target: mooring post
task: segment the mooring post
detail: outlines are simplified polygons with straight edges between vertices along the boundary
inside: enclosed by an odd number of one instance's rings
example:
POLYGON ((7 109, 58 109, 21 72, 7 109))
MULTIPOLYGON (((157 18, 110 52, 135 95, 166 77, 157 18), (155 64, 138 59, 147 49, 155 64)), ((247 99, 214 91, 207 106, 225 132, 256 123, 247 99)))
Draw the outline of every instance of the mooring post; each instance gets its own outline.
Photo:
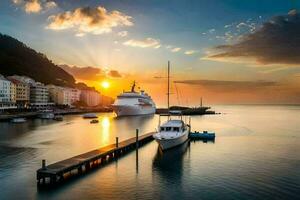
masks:
POLYGON ((138 153, 138 146, 139 148, 138 141, 138 135, 139 131, 140 130, 136 129, 136 171, 138 174, 138 156, 139 158, 138 153))
POLYGON ((189 123, 190 133, 191 131, 191 117, 189 117, 189 123))
POLYGON ((138 149, 138 137, 139 129, 136 129, 136 149, 138 149))
POLYGON ((46 169, 46 160, 44 158, 42 161, 42 169, 46 169))
POLYGON ((118 139, 120 138, 116 137, 116 148, 118 148, 118 139))

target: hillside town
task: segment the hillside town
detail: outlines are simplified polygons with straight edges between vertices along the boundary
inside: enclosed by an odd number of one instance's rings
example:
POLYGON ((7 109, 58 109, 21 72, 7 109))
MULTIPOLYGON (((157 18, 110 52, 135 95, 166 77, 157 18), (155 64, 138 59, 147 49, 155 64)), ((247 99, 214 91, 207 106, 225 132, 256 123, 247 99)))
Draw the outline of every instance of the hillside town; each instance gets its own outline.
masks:
POLYGON ((4 76, 0 74, 0 111, 20 110, 24 110, 28 109, 33 110, 42 110, 52 108, 68 108, 83 107, 87 108, 108 106, 112 103, 113 99, 109 97, 103 95, 99 92, 95 90, 88 90, 86 89, 82 90, 74 88, 64 87, 53 85, 46 85, 42 83, 36 81, 29 77, 16 75, 4 77, 4 76))

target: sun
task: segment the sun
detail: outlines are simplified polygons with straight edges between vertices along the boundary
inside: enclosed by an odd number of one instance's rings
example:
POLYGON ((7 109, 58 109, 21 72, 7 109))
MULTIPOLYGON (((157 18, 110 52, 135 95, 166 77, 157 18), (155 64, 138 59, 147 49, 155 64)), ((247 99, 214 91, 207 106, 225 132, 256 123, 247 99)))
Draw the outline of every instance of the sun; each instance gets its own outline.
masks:
POLYGON ((110 87, 110 83, 107 81, 103 81, 101 84, 101 86, 105 89, 109 88, 110 87))

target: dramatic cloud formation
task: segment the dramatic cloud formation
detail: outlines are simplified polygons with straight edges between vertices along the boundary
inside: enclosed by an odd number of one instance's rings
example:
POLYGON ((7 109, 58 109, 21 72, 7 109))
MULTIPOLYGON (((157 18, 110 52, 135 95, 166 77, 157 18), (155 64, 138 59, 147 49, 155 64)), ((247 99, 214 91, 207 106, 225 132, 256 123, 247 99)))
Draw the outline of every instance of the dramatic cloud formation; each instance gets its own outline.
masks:
POLYGON ((147 38, 144 40, 138 40, 132 39, 127 41, 123 43, 123 45, 135 47, 147 48, 149 47, 156 48, 160 48, 161 45, 159 40, 151 38, 147 38))
POLYGON ((23 7, 26 13, 38 13, 43 10, 52 9, 50 8, 54 8, 58 5, 53 1, 49 0, 13 0, 11 1, 15 4, 23 7))
POLYGON ((100 6, 95 8, 88 7, 80 8, 55 15, 50 16, 49 19, 50 23, 47 27, 48 29, 57 30, 73 29, 82 36, 86 33, 91 33, 96 35, 99 34, 108 33, 112 31, 112 28, 122 26, 133 26, 133 22, 130 20, 133 18, 120 12, 116 10, 109 12, 103 7, 100 6))
POLYGON ((254 89, 257 90, 257 89, 261 89, 273 86, 276 86, 277 84, 276 82, 268 81, 235 81, 215 80, 183 80, 181 81, 175 81, 175 83, 187 84, 190 85, 197 85, 202 86, 208 88, 212 90, 216 90, 225 92, 226 91, 244 91, 248 92, 254 89))
MULTIPOLYGON (((300 65, 300 17, 298 13, 294 10, 288 13, 288 15, 280 16, 273 17, 270 21, 264 23, 261 28, 252 33, 246 35, 242 37, 240 41, 234 44, 230 45, 221 45, 214 48, 214 52, 203 59, 206 59, 220 61, 228 61, 247 62, 250 60, 254 61, 259 64, 293 64, 300 65)), ((240 27, 245 25, 243 24, 239 24, 240 27)))

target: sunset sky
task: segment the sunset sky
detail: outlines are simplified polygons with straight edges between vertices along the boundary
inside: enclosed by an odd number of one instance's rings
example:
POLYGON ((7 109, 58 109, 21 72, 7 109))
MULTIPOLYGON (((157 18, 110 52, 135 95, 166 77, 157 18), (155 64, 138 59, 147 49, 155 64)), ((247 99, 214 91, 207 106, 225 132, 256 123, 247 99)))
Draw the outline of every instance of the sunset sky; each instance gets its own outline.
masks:
POLYGON ((65 66, 77 79, 97 88, 105 94, 115 96, 124 89, 128 90, 132 81, 136 80, 140 86, 153 96, 158 105, 163 105, 166 101, 166 78, 167 61, 171 60, 172 82, 172 103, 195 105, 199 103, 199 99, 203 96, 205 104, 256 103, 300 103, 300 14, 296 11, 300 6, 300 1, 276 0, 253 0, 249 1, 233 0, 135 0, 0 0, 0 32, 16 38, 32 48, 43 53, 56 64, 65 66), (110 88, 102 88, 101 84, 104 80, 110 82, 110 88))

